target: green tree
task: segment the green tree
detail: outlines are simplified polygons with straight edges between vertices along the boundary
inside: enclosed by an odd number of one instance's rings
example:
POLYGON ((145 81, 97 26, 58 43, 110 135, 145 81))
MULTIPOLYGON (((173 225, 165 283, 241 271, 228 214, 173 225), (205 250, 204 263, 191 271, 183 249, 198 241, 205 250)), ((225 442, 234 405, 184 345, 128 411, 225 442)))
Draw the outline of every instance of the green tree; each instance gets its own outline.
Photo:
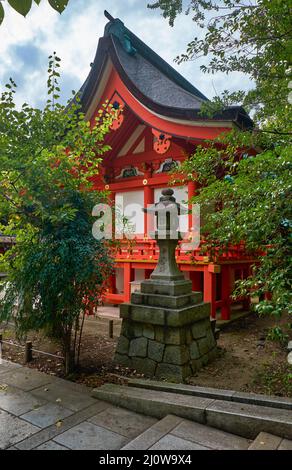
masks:
MULTIPOLYGON (((33 2, 37 4, 38 6, 41 2, 41 0, 7 0, 7 3, 16 11, 22 15, 25 16, 28 14, 31 9, 33 2)), ((52 8, 61 13, 64 11, 69 1, 70 0, 48 0, 48 1, 52 8)), ((3 21, 5 15, 5 11, 3 5, 3 1, 4 0, 0 1, 0 26, 3 21)))
MULTIPOLYGON (((206 73, 224 72, 228 74, 239 71, 250 77, 253 88, 248 91, 239 90, 235 93, 224 92, 202 107, 201 114, 209 116, 227 106, 242 103, 253 115, 255 126, 250 132, 235 131, 197 147, 196 151, 181 167, 183 174, 198 181, 200 185, 197 197, 193 200, 205 207, 216 206, 216 212, 206 212, 203 234, 211 251, 220 244, 222 251, 232 244, 244 241, 248 250, 258 253, 260 263, 254 267, 253 275, 244 282, 239 283, 234 294, 249 293, 250 289, 263 300, 257 306, 258 313, 270 313, 278 317, 284 311, 291 310, 291 265, 292 221, 291 206, 292 170, 291 126, 292 118, 290 89, 292 85, 292 26, 291 5, 285 0, 261 0, 250 2, 238 0, 224 0, 220 2, 200 0, 191 0, 186 12, 202 30, 203 39, 196 38, 188 44, 186 52, 176 58, 177 62, 192 60, 205 56, 209 59, 207 64, 200 67, 206 73), (263 299, 263 293, 271 293, 269 298, 263 299)), ((148 7, 161 9, 164 17, 173 25, 177 15, 183 12, 183 0, 159 0, 148 7)))
POLYGON ((58 83, 60 61, 55 55, 50 57, 48 85, 49 97, 44 110, 32 108, 25 103, 20 110, 14 105, 15 83, 10 81, 0 98, 0 218, 2 222, 1 231, 8 235, 16 235, 16 246, 6 252, 1 261, 1 269, 9 274, 2 286, 5 294, 0 306, 0 321, 15 319, 17 334, 24 335, 31 330, 42 330, 60 340, 63 347, 67 374, 73 368, 79 357, 83 319, 88 302, 96 303, 106 280, 112 271, 112 261, 103 240, 96 240, 92 234, 92 209, 97 202, 104 198, 105 194, 92 190, 91 177, 97 173, 101 157, 109 148, 103 143, 113 117, 105 104, 93 126, 86 122, 81 111, 77 94, 66 108, 58 103, 60 89, 58 83))
MULTIPOLYGON (((192 19, 198 28, 202 30, 202 39, 194 38, 187 46, 186 52, 175 59, 179 62, 199 59, 204 56, 208 58, 208 64, 200 66, 202 71, 208 73, 224 72, 228 74, 235 72, 241 72, 249 76, 254 84, 253 89, 247 92, 240 90, 231 95, 226 89, 221 98, 217 97, 215 104, 222 106, 240 102, 249 110, 253 110, 256 125, 265 124, 265 131, 280 132, 291 132, 291 124, 288 120, 288 102, 289 84, 292 78, 292 14, 291 4, 285 0, 262 0, 247 2, 240 0, 223 0, 219 2, 211 0, 190 0, 186 13, 192 15, 192 19)), ((148 6, 152 8, 161 8, 164 17, 168 19, 172 26, 177 15, 183 12, 183 0, 160 0, 148 6)))

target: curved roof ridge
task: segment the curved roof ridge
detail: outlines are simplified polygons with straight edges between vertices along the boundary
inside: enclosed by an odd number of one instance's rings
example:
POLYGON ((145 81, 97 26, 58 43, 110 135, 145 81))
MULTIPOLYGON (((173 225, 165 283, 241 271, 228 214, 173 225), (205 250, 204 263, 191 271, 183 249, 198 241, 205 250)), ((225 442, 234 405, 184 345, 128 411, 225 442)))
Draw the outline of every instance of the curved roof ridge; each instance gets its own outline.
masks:
MULTIPOLYGON (((186 91, 203 101, 207 101, 209 99, 186 79, 176 70, 147 45, 131 31, 129 30, 119 18, 115 19, 111 17, 110 21, 106 24, 104 36, 114 35, 119 39, 125 50, 125 42, 123 45, 123 35, 126 41, 129 40, 126 51, 131 55, 135 55, 137 51, 148 61, 154 66, 161 71, 164 75, 186 91)), ((110 18, 110 15, 106 14, 106 18, 110 18)))

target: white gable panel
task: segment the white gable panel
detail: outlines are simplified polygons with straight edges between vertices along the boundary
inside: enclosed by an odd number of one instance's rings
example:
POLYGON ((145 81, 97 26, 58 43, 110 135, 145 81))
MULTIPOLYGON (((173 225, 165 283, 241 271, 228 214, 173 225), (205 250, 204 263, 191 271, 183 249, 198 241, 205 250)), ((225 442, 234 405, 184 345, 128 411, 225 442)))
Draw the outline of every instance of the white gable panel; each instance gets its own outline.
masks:
MULTIPOLYGON (((183 186, 179 187, 174 187, 170 188, 173 189, 174 193, 174 197, 176 198, 176 202, 181 204, 188 208, 187 202, 188 200, 188 190, 187 186, 183 186)), ((179 228, 181 232, 187 232, 188 230, 188 214, 185 214, 180 216, 180 223, 179 228)), ((154 191, 154 197, 155 203, 159 202, 159 199, 161 195, 161 191, 167 187, 162 187, 160 188, 156 188, 154 191)))

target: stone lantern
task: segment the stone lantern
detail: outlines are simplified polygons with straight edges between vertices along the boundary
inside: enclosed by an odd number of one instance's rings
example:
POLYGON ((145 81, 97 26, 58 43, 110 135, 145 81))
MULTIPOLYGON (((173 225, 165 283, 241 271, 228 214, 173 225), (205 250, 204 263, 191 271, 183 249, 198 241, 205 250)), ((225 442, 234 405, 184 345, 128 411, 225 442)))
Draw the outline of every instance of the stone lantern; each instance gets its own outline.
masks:
POLYGON ((149 280, 141 281, 141 292, 132 293, 131 302, 120 305, 120 312, 122 319, 122 326, 114 361, 119 364, 135 369, 139 372, 151 377, 180 381, 193 374, 217 355, 216 342, 211 328, 210 317, 210 304, 202 302, 202 292, 192 292, 192 283, 184 278, 183 274, 178 268, 175 257, 175 250, 181 235, 179 231, 179 216, 186 212, 175 200, 172 189, 164 189, 158 203, 143 211, 155 215, 157 222, 157 228, 150 236, 157 240, 159 248, 159 261, 149 280))

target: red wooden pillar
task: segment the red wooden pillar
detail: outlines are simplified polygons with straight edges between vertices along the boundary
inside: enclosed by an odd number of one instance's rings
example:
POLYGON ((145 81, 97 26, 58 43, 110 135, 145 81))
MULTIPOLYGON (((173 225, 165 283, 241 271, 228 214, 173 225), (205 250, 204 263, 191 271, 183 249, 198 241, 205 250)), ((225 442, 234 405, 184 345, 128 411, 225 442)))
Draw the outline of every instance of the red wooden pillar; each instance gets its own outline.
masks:
POLYGON ((134 270, 131 266, 131 264, 129 261, 128 263, 124 263, 124 292, 125 302, 129 302, 131 297, 131 286, 130 282, 134 280, 134 270))
POLYGON ((209 271, 208 269, 208 265, 204 267, 204 287, 203 298, 204 302, 212 303, 211 304, 211 316, 212 318, 216 318, 216 274, 209 271))
POLYGON ((231 299, 230 297, 232 288, 231 273, 231 267, 228 265, 222 265, 221 268, 222 277, 221 290, 221 298, 222 302, 221 313, 221 319, 224 320, 228 320, 230 319, 231 309, 231 299))
MULTIPOLYGON (((196 195, 197 185, 198 184, 194 181, 189 181, 188 184, 188 200, 189 200, 196 195)), ((191 230, 193 225, 192 217, 192 213, 190 213, 188 217, 188 226, 189 230, 191 230)), ((192 208, 192 204, 189 204, 189 210, 193 209, 192 208)))
POLYGON ((192 282, 192 290, 198 292, 204 290, 202 289, 201 280, 201 272, 199 271, 190 271, 190 279, 192 282))
POLYGON ((116 292, 116 275, 115 273, 109 277, 109 286, 108 291, 111 293, 115 294, 116 292))
MULTIPOLYGON (((150 187, 147 185, 145 185, 144 188, 144 208, 147 208, 147 205, 155 203, 154 202, 154 189, 150 187)), ((147 237, 148 231, 153 230, 154 227, 148 227, 149 221, 151 220, 147 214, 148 213, 144 213, 144 236, 147 237)))
POLYGON ((152 274, 153 270, 149 269, 145 269, 145 279, 149 279, 151 274, 152 274))

